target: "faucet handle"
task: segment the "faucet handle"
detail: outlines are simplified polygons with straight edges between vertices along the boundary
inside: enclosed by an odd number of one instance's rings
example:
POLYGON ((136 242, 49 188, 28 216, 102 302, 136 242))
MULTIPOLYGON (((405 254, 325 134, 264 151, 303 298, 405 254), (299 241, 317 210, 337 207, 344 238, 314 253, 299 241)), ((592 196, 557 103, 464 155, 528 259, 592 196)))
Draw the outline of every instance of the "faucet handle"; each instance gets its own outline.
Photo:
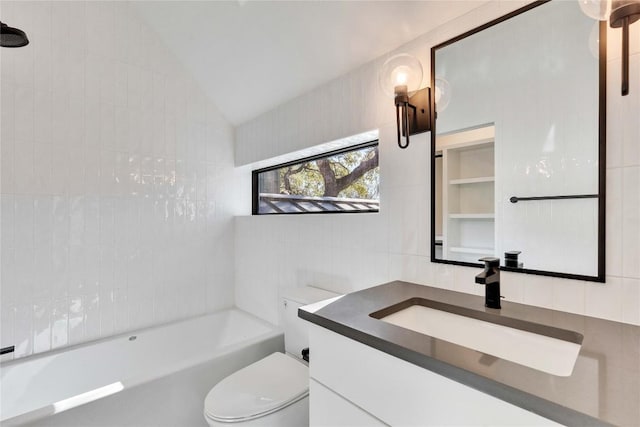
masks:
POLYGON ((496 257, 484 257, 477 260, 483 262, 484 262, 486 267, 499 267, 500 265, 500 259, 496 257))

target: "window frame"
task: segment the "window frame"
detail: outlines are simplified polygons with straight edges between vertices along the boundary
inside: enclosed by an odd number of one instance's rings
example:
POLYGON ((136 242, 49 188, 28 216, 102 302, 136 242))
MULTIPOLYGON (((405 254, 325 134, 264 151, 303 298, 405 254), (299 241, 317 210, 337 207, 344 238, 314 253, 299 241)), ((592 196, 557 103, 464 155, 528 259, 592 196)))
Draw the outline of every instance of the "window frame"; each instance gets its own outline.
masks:
POLYGON ((260 173, 268 172, 290 166, 297 165, 317 160, 348 152, 355 151, 365 148, 372 147, 377 147, 379 157, 379 139, 374 140, 338 149, 286 162, 263 168, 252 170, 252 215, 294 215, 317 214, 354 214, 379 213, 379 208, 376 210, 348 210, 301 212, 279 212, 259 213, 259 181, 258 177, 260 173))

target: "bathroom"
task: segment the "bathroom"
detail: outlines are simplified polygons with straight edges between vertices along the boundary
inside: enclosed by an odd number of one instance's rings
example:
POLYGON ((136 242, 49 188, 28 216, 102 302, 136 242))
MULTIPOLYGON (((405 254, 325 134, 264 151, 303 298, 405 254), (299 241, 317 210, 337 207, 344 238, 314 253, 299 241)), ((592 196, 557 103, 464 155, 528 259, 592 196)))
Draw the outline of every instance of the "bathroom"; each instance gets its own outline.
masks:
MULTIPOLYGON (((31 417, 14 419, 20 412, 0 417, 10 425, 207 425, 202 413, 205 395, 224 377, 276 351, 284 352, 282 297, 309 285, 338 295, 352 294, 398 280, 431 289, 454 291, 482 300, 486 290, 474 281, 483 266, 434 261, 432 131, 414 134, 407 149, 398 148, 394 101, 380 88, 379 73, 387 59, 405 52, 418 59, 424 72, 420 87, 431 86, 432 48, 532 3, 527 1, 331 2, 286 3, 260 2, 0 1, 1 22, 25 31, 30 44, 16 49, 0 48, 1 330, 2 395, 9 395, 13 379, 4 377, 9 368, 34 363, 33 378, 20 378, 21 383, 45 377, 39 361, 73 352, 81 355, 82 375, 74 363, 55 369, 44 383, 52 390, 77 377, 129 362, 111 340, 121 338, 125 347, 159 339, 162 351, 147 356, 157 365, 158 377, 110 380, 34 406, 31 417), (252 171, 373 140, 379 141, 380 211, 349 214, 253 215, 252 171), (212 353, 209 324, 196 328, 209 314, 218 326, 215 338, 226 346, 215 364, 196 357, 197 351, 212 353), (192 335, 176 332, 176 341, 162 342, 166 329, 186 322, 192 335), (84 393, 102 389, 100 399, 84 393)), ((586 319, 598 319, 624 336, 601 334, 595 339, 612 349, 615 363, 632 365, 640 359, 640 119, 640 23, 629 26, 629 94, 621 96, 621 29, 606 27, 606 127, 606 161, 599 165, 606 179, 606 203, 596 219, 607 230, 601 242, 596 231, 583 239, 595 243, 588 266, 596 270, 578 274, 535 274, 501 270, 502 311, 524 306, 553 319, 555 327, 583 332, 586 319)), ((640 362, 628 376, 607 368, 583 381, 604 392, 613 388, 623 399, 582 399, 598 408, 584 409, 591 421, 617 425, 640 425, 640 362)), ((564 250, 564 261, 580 264, 584 255, 564 250)), ((19 397, 21 404, 43 398, 33 390, 19 397)), ((580 359, 584 370, 604 361, 597 358, 580 359)), ((403 424, 379 414, 373 415, 384 424, 403 424)), ((530 251, 523 251, 520 262, 531 266, 530 251)), ((585 424, 560 418, 554 421, 566 425, 585 424)), ((314 404, 311 389, 311 421, 314 426, 314 404)), ((496 255, 520 247, 503 247, 496 255)), ((549 381, 560 391, 564 383, 549 381)))

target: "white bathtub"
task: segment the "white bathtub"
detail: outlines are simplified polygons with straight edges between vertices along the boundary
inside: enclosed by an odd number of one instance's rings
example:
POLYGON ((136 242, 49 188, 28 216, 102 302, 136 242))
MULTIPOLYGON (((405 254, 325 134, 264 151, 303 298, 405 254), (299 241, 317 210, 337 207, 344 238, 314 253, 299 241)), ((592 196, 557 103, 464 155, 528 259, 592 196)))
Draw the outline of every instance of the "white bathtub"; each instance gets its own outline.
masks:
POLYGON ((78 426, 101 425, 105 426, 144 425, 206 425, 202 413, 202 406, 205 395, 215 383, 231 373, 275 351, 284 351, 283 336, 279 329, 240 310, 231 309, 200 317, 126 334, 87 344, 3 363, 0 367, 0 418, 2 425, 51 425, 78 426))

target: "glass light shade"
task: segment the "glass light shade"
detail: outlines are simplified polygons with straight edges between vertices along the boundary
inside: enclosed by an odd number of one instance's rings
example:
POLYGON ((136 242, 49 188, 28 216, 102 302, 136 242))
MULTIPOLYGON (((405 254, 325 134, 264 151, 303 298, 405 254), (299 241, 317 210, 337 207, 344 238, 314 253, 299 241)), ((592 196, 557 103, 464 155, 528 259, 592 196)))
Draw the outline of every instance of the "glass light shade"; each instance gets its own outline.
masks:
POLYGON ((588 46, 591 54, 595 59, 599 59, 600 41, 600 21, 595 21, 590 32, 588 42, 588 46))
POLYGON ((592 18, 598 20, 608 20, 611 12, 612 4, 612 0, 578 0, 581 9, 584 14, 592 18))
POLYGON ((451 87, 449 83, 446 79, 442 78, 435 78, 435 95, 436 111, 441 112, 445 110, 449 104, 451 99, 452 91, 451 87))
POLYGON ((419 89, 422 82, 423 74, 422 66, 419 60, 411 55, 404 53, 390 57, 383 65, 379 73, 379 81, 382 91, 388 96, 393 98, 395 95, 395 86, 406 86, 410 97, 419 89))

